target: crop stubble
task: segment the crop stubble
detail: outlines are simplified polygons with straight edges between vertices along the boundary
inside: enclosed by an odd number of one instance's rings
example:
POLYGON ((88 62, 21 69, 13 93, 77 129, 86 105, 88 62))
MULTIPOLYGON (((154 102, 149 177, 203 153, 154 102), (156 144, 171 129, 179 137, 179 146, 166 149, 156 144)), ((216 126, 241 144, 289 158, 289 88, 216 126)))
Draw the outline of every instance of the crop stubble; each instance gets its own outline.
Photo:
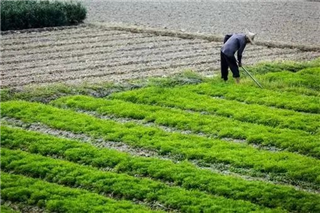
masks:
MULTIPOLYGON (((221 46, 221 42, 211 42, 201 39, 184 39, 171 36, 162 36, 149 33, 133 33, 128 31, 114 30, 110 28, 91 25, 83 25, 59 30, 51 30, 36 32, 5 33, 1 36, 1 50, 2 54, 1 69, 2 87, 19 87, 29 85, 45 85, 53 83, 61 83, 76 84, 86 82, 92 83, 108 81, 117 82, 132 79, 156 76, 166 76, 178 73, 187 69, 191 69, 203 75, 215 75, 220 65, 219 51, 221 46)), ((320 52, 304 51, 294 49, 268 48, 264 46, 248 46, 244 54, 244 64, 254 64, 261 61, 280 60, 301 60, 312 59, 320 56, 320 52)))

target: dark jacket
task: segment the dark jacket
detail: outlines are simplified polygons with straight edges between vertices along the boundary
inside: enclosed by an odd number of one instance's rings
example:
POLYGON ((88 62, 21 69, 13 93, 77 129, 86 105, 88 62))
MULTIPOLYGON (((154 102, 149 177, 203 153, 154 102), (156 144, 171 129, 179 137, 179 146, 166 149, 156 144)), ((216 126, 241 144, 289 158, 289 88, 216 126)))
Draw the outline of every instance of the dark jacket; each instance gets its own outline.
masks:
POLYGON ((238 62, 241 63, 242 55, 246 45, 246 35, 244 34, 233 34, 231 35, 226 35, 224 40, 224 44, 221 49, 221 53, 222 51, 226 56, 231 57, 233 57, 236 51, 237 53, 238 62))

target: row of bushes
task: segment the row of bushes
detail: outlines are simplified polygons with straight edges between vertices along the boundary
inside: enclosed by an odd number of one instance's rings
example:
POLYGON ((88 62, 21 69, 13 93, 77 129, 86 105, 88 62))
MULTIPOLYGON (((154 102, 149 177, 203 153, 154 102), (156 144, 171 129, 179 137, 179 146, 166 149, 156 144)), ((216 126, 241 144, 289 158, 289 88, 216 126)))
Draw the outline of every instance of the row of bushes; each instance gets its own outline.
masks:
POLYGON ((1 31, 10 30, 16 30, 34 28, 61 26, 72 25, 80 23, 86 18, 86 10, 80 3, 66 2, 62 2, 38 1, 33 0, 29 1, 1 1, 1 31))

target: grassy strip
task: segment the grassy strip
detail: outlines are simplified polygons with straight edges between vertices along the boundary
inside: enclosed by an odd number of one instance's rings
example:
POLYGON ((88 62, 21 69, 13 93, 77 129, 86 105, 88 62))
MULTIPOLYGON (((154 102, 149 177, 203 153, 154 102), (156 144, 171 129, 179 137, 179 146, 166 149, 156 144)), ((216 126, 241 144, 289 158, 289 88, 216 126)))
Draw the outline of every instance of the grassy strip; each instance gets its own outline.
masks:
POLYGON ((301 112, 316 113, 320 113, 319 97, 315 97, 302 95, 298 95, 295 93, 273 91, 271 90, 261 89, 253 86, 251 87, 244 85, 226 84, 222 82, 214 84, 210 83, 205 83, 192 86, 187 86, 180 88, 189 92, 194 92, 198 94, 208 95, 209 96, 222 97, 229 100, 235 100, 248 103, 254 104, 258 104, 275 107, 277 108, 293 110, 301 112))
POLYGON ((187 189, 196 189, 209 192, 210 193, 235 199, 247 200, 257 204, 272 208, 283 208, 290 211, 307 212, 315 210, 320 210, 319 202, 320 204, 320 196, 295 190, 290 187, 283 186, 257 181, 248 181, 235 177, 223 175, 206 170, 199 169, 187 162, 176 163, 166 160, 162 160, 154 158, 138 157, 134 157, 128 154, 112 150, 96 148, 88 144, 80 143, 76 141, 61 139, 39 133, 1 126, 2 146, 12 149, 22 149, 34 153, 56 156, 76 163, 90 165, 101 168, 112 168, 119 172, 124 172, 133 175, 143 176, 165 181, 174 182, 175 185, 179 185, 187 189))
POLYGON ((1 211, 0 212, 3 213, 16 213, 19 211, 16 211, 9 207, 10 206, 1 205, 1 211))
POLYGON ((63 110, 47 105, 22 101, 2 102, 1 112, 3 116, 12 117, 31 123, 34 122, 41 122, 53 128, 66 130, 76 133, 85 133, 89 135, 102 137, 107 140, 124 142, 130 145, 155 150, 161 154, 172 154, 180 156, 183 159, 197 159, 209 163, 220 163, 229 164, 238 168, 250 168, 256 171, 268 173, 276 175, 284 175, 293 180, 300 180, 316 184, 320 184, 320 164, 319 160, 308 157, 286 152, 278 152, 274 153, 257 149, 245 144, 230 143, 225 141, 208 139, 203 137, 192 135, 186 135, 175 133, 168 133, 157 128, 150 128, 138 125, 132 123, 122 124, 112 121, 98 119, 88 115, 68 110, 63 110))
POLYGON ((264 75, 261 75, 260 78, 263 82, 264 85, 268 84, 268 88, 286 88, 299 87, 306 88, 313 91, 315 95, 319 96, 320 94, 319 89, 320 91, 320 67, 315 67, 313 68, 307 68, 299 71, 295 73, 287 71, 278 72, 274 72, 268 73, 264 75))
MULTIPOLYGON (((317 85, 316 75, 303 76, 302 73, 308 70, 319 70, 319 67, 312 68, 308 68, 297 72, 296 73, 288 71, 274 72, 270 72, 265 74, 259 75, 258 73, 255 77, 265 89, 272 90, 279 92, 283 92, 293 94, 309 96, 314 96, 319 97, 320 95, 319 89, 315 89, 317 85), (309 76, 311 79, 311 81, 308 80, 309 76)), ((245 74, 241 76, 241 84, 251 87, 255 87, 257 86, 252 79, 248 77, 249 76, 245 74)), ((210 82, 212 84, 221 84, 220 76, 212 79, 207 79, 207 82, 210 82)), ((251 72, 251 70, 248 71, 251 72)))
POLYGON ((19 202, 25 203, 43 208, 50 212, 117 212, 115 211, 124 212, 154 212, 142 206, 133 204, 127 201, 118 201, 93 193, 78 189, 73 189, 55 184, 36 179, 26 177, 19 175, 13 175, 5 172, 1 172, 1 196, 4 201, 19 202))
POLYGON ((272 72, 279 72, 284 71, 297 72, 304 69, 308 68, 319 67, 320 65, 320 58, 310 61, 303 61, 299 62, 295 61, 276 61, 271 63, 269 62, 261 63, 254 66, 250 67, 250 72, 257 74, 264 74, 272 72))
POLYGON ((49 102, 58 98, 62 96, 69 95, 88 95, 96 97, 104 97, 112 93, 122 91, 144 87, 150 84, 153 85, 171 87, 169 86, 188 84, 194 84, 198 83, 203 82, 202 77, 195 73, 190 71, 186 71, 182 73, 169 78, 150 78, 146 80, 141 80, 134 82, 128 82, 119 84, 109 83, 108 82, 104 83, 88 84, 84 83, 70 87, 70 85, 59 83, 53 85, 37 87, 26 87, 22 89, 9 88, 5 89, 0 89, 0 97, 1 101, 18 100, 23 100, 40 102, 45 103, 49 102))
MULTIPOLYGON (((214 98, 192 92, 187 90, 199 90, 204 87, 204 91, 210 91, 209 87, 216 87, 206 83, 193 86, 187 89, 179 87, 170 88, 151 87, 117 93, 113 93, 111 96, 112 99, 119 99, 131 102, 172 107, 197 111, 204 111, 227 117, 244 122, 256 123, 274 127, 297 129, 307 131, 311 133, 315 133, 320 131, 320 125, 319 123, 320 115, 312 114, 305 114, 289 110, 279 109, 273 109, 268 107, 255 104, 247 104, 232 100, 227 100, 220 98, 214 98)), ((230 87, 221 85, 221 87, 230 87)))
POLYGON ((59 26, 71 25, 75 24, 80 23, 86 18, 86 10, 80 3, 66 2, 62 2, 54 1, 56 2, 46 1, 34 1, 36 0, 23 1, 1 1, 1 31, 10 30, 16 30, 32 28, 50 27, 59 26))
MULTIPOLYGON (((264 77, 264 75, 258 76, 259 75, 255 76, 263 87, 270 90, 274 90, 280 92, 288 92, 292 94, 293 93, 300 95, 313 96, 319 97, 320 96, 320 92, 312 89, 292 85, 292 82, 288 84, 282 82, 277 79, 277 80, 271 79, 273 80, 269 80, 264 77)), ((241 84, 244 84, 250 86, 256 86, 254 82, 253 82, 251 78, 242 78, 241 84)), ((277 75, 277 73, 270 73, 270 75, 277 75)), ((210 82, 214 83, 214 82, 219 80, 211 80, 210 82)), ((221 81, 220 78, 219 81, 221 81)))
MULTIPOLYGON (((262 63, 248 68, 249 72, 256 74, 256 77, 262 85, 266 88, 271 90, 282 91, 299 94, 314 96, 320 96, 319 90, 318 88, 320 83, 319 80, 320 58, 310 61, 296 62, 290 61, 267 63, 262 63)), ((248 77, 243 79, 242 84, 252 85, 256 86, 252 79, 248 77)), ((214 79, 209 81, 215 84, 215 83, 219 83, 217 79, 214 79)), ((248 76, 245 73, 244 77, 248 76)))
MULTIPOLYGON (((295 151, 320 158, 320 150, 318 150, 320 143, 317 136, 313 136, 304 132, 285 129, 276 129, 255 124, 239 122, 232 119, 224 117, 187 112, 177 109, 170 109, 162 107, 140 104, 136 104, 119 100, 113 100, 99 99, 87 96, 72 96, 70 97, 63 97, 52 102, 51 103, 55 106, 66 108, 95 111, 103 115, 109 114, 118 116, 136 119, 143 119, 148 122, 154 122, 158 124, 173 127, 184 130, 190 130, 196 133, 200 132, 208 134, 214 134, 220 137, 229 137, 239 139, 246 139, 252 143, 260 143, 264 145, 273 145, 283 149, 287 148, 288 150, 295 151), (305 142, 302 144, 298 142, 303 141, 305 142)), ((292 113, 293 115, 288 119, 282 116, 271 114, 277 118, 282 119, 285 126, 292 124, 294 120, 296 125, 308 123, 315 126, 319 125, 320 116, 316 118, 292 113), (312 122, 309 122, 308 118, 311 118, 312 122)))
POLYGON ((144 201, 151 202, 159 202, 171 209, 177 209, 183 212, 232 212, 236 211, 240 212, 269 211, 265 209, 246 201, 238 201, 216 196, 212 196, 195 190, 191 191, 176 187, 170 187, 163 183, 144 178, 137 178, 124 174, 119 174, 111 172, 104 172, 87 166, 83 166, 65 161, 53 159, 20 151, 15 151, 2 148, 1 153, 2 156, 1 161, 3 170, 38 178, 39 177, 47 181, 73 187, 77 186, 94 192, 98 192, 104 194, 111 194, 116 197, 119 197, 123 199, 144 201))
POLYGON ((24 100, 40 102, 46 103, 59 97, 66 95, 77 94, 81 94, 92 95, 98 97, 103 97, 113 92, 118 91, 128 90, 134 86, 130 85, 117 85, 109 83, 104 83, 102 84, 98 84, 92 85, 82 84, 72 87, 70 85, 62 84, 55 84, 54 86, 50 85, 45 87, 34 87, 24 88, 23 90, 13 89, 1 89, 0 92, 1 97, 1 101, 16 100, 24 100))

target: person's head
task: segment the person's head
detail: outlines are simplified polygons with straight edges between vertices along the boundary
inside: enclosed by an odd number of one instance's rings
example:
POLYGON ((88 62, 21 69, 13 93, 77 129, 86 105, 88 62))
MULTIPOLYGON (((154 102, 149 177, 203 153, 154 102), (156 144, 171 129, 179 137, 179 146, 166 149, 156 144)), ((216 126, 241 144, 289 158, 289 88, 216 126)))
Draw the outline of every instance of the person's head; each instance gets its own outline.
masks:
POLYGON ((246 36, 246 42, 249 43, 254 44, 254 40, 256 33, 254 33, 247 31, 246 36))

